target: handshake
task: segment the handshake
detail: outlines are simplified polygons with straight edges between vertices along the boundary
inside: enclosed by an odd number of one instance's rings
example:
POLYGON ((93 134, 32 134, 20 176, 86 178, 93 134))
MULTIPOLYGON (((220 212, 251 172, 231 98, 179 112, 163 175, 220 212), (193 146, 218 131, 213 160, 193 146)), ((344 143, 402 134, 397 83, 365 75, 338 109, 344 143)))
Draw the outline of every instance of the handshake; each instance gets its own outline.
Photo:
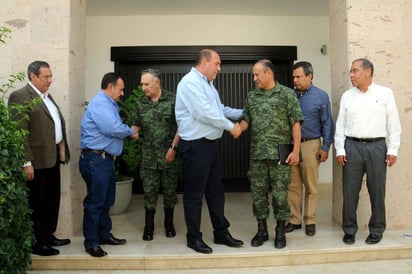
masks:
POLYGON ((138 139, 139 137, 139 132, 140 128, 134 125, 132 125, 131 128, 132 128, 134 133, 131 137, 133 139, 138 139))
POLYGON ((242 131, 240 124, 237 122, 235 123, 234 124, 233 128, 230 132, 230 134, 234 137, 232 138, 236 139, 241 135, 242 131))

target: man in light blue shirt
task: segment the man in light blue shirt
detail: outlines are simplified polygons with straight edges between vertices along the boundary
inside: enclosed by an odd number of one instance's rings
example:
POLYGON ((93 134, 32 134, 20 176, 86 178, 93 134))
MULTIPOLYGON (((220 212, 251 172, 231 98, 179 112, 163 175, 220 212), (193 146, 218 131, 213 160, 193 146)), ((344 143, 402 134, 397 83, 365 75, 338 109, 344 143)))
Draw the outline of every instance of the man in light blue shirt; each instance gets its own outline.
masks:
POLYGON ((101 86, 102 90, 90 101, 84 114, 81 125, 81 147, 82 151, 79 163, 79 169, 81 174, 87 185, 87 194, 83 202, 84 208, 83 233, 85 238, 84 244, 86 252, 95 257, 101 257, 108 254, 99 246, 103 244, 118 245, 127 243, 125 239, 117 239, 111 233, 112 223, 109 214, 109 209, 113 205, 115 197, 115 184, 116 180, 114 163, 115 157, 121 154, 123 147, 123 139, 129 136, 136 139, 138 136, 138 129, 135 125, 130 127, 122 122, 119 113, 119 108, 117 102, 124 93, 124 82, 121 77, 113 73, 107 73, 102 80, 101 86))
POLYGON ((213 84, 214 80, 219 72, 221 62, 218 53, 209 49, 205 49, 199 52, 196 65, 189 73, 185 75, 179 83, 177 89, 175 111, 180 139, 179 151, 182 155, 183 177, 185 183, 183 196, 185 220, 187 227, 187 246, 201 253, 212 253, 213 249, 203 242, 200 230, 202 203, 203 194, 205 195, 214 232, 214 243, 235 247, 243 245, 242 241, 233 238, 228 231, 229 223, 224 215, 224 190, 222 182, 222 170, 217 141, 222 135, 224 130, 229 131, 235 139, 241 134, 240 125, 229 120, 238 120, 242 114, 242 110, 223 106, 220 100, 219 95, 213 84))

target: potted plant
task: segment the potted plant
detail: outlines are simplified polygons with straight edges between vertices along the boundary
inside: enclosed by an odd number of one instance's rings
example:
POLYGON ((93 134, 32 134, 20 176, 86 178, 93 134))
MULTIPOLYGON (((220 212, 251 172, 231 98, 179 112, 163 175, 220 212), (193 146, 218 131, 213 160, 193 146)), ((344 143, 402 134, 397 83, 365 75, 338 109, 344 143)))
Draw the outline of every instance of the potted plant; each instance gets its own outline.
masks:
MULTIPOLYGON (((119 214, 125 211, 129 205, 132 197, 132 184, 134 179, 131 174, 135 173, 141 161, 141 145, 139 139, 136 140, 129 138, 124 139, 124 144, 122 153, 116 160, 116 174, 117 178, 115 203, 110 210, 111 215, 119 214)), ((140 86, 134 90, 125 100, 119 102, 121 115, 125 123, 129 125, 133 124, 133 118, 136 112, 136 107, 137 101, 144 93, 140 86)))
MULTIPOLYGON (((0 273, 25 273, 28 265, 31 261, 31 247, 33 239, 32 228, 32 224, 30 218, 30 210, 28 205, 27 196, 28 190, 25 181, 25 177, 21 167, 25 161, 24 140, 27 132, 18 130, 18 122, 11 119, 6 103, 5 104, 6 95, 11 88, 14 88, 13 84, 24 80, 25 74, 21 72, 16 75, 10 75, 6 84, 0 84, 0 233, 1 237, 0 246, 0 273)), ((11 31, 4 27, 0 27, 0 43, 5 44, 4 38, 10 35, 11 31)), ((23 113, 29 106, 20 106, 13 107, 13 110, 19 113, 23 113)), ((33 105, 37 102, 33 102, 29 105, 33 105)))

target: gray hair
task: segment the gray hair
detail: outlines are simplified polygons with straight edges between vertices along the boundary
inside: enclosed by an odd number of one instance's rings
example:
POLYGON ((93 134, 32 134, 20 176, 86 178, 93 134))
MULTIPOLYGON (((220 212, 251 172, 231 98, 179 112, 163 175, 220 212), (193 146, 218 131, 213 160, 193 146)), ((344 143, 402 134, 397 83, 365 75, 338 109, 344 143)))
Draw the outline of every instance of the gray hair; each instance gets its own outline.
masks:
POLYGON ((31 63, 30 63, 27 69, 27 75, 30 81, 31 79, 31 73, 34 73, 37 77, 40 73, 40 68, 44 67, 46 68, 50 68, 49 64, 47 62, 43 61, 35 61, 31 63))
POLYGON ((146 74, 151 74, 153 76, 153 80, 154 82, 158 80, 160 81, 160 71, 156 69, 152 69, 151 68, 143 70, 141 74, 142 76, 146 74))
POLYGON ((362 67, 362 68, 366 69, 370 69, 371 71, 371 76, 373 76, 374 71, 374 67, 372 62, 365 58, 357 58, 359 59, 355 59, 352 63, 352 64, 358 62, 360 62, 362 67))

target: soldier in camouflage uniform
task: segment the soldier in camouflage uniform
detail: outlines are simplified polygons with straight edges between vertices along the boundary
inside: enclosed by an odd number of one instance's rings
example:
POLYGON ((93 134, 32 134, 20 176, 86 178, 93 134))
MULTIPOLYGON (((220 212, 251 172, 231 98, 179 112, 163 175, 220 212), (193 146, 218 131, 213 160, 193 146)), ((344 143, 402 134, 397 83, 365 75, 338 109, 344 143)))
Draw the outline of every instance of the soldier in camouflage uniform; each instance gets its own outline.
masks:
POLYGON ((268 191, 272 189, 272 205, 275 217, 277 221, 275 241, 275 248, 282 248, 286 246, 285 223, 289 218, 290 210, 288 203, 288 187, 290 183, 291 165, 297 165, 299 161, 301 134, 300 124, 304 119, 297 98, 291 89, 275 82, 273 64, 268 60, 264 59, 257 62, 253 68, 254 80, 258 88, 248 93, 245 104, 241 126, 243 132, 250 127, 251 131, 250 165, 248 173, 248 177, 251 184, 251 192, 253 200, 253 211, 258 223, 258 231, 251 242, 251 246, 259 246, 268 240, 268 236, 266 220, 269 214, 268 191), (287 159, 287 165, 279 164, 278 145, 284 143, 293 143, 294 147, 287 159))
POLYGON ((178 168, 175 160, 177 147, 179 139, 177 132, 177 127, 174 110, 175 102, 175 94, 161 88, 160 79, 160 75, 159 70, 149 69, 142 72, 141 79, 141 84, 146 96, 142 96, 137 103, 137 110, 135 118, 135 124, 141 128, 139 132, 142 143, 142 160, 140 168, 140 175, 143 182, 145 215, 145 226, 143 236, 143 240, 149 241, 153 239, 154 223, 154 216, 156 211, 157 199, 160 187, 162 188, 164 203, 164 212, 165 216, 164 223, 166 231, 166 237, 174 237, 176 234, 173 222, 173 214, 174 208, 177 202, 176 190, 178 177, 178 168))

